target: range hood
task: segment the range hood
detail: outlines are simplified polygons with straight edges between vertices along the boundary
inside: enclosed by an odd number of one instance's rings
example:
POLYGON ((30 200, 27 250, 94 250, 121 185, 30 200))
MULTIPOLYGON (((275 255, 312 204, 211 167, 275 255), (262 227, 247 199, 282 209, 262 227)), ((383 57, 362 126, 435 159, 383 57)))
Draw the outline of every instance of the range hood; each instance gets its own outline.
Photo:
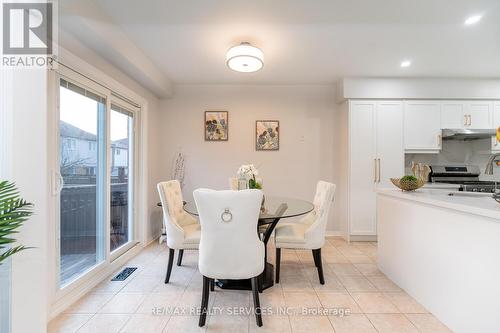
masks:
POLYGON ((443 129, 442 134, 443 139, 448 140, 462 140, 466 141, 473 140, 485 139, 489 139, 497 134, 495 129, 443 129))

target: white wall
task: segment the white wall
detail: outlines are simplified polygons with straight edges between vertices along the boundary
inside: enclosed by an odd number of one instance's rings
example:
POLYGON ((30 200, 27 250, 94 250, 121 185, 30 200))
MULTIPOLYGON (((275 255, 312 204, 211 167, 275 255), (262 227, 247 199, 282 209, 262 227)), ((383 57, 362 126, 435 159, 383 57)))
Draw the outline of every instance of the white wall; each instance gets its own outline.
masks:
POLYGON ((33 248, 19 253, 12 257, 11 287, 12 315, 11 332, 45 332, 45 326, 47 311, 47 240, 48 220, 47 197, 49 180, 46 160, 47 142, 46 71, 38 69, 24 69, 8 70, 4 69, 1 74, 11 76, 8 88, 2 91, 2 121, 1 125, 2 137, 6 144, 2 146, 0 178, 16 182, 23 198, 30 202, 34 203, 34 214, 20 229, 20 233, 15 237, 19 243, 33 248))
MULTIPOLYGON (((336 167, 338 136, 338 111, 335 102, 334 86, 261 86, 239 85, 187 85, 176 87, 173 98, 162 101, 161 133, 162 169, 169 171, 163 173, 165 180, 169 179, 172 162, 177 151, 181 149, 186 156, 186 184, 183 192, 186 200, 192 200, 192 190, 201 187, 220 189, 228 189, 228 178, 234 176, 238 167, 245 163, 253 163, 258 167, 264 183, 264 192, 269 195, 280 195, 312 200, 316 183, 319 179, 336 182, 336 167), (204 114, 206 110, 229 110, 229 140, 225 142, 204 142, 204 114), (280 151, 255 151, 255 121, 261 119, 280 120, 280 151)), ((339 221, 334 221, 336 213, 332 212, 328 230, 338 230, 339 221)))

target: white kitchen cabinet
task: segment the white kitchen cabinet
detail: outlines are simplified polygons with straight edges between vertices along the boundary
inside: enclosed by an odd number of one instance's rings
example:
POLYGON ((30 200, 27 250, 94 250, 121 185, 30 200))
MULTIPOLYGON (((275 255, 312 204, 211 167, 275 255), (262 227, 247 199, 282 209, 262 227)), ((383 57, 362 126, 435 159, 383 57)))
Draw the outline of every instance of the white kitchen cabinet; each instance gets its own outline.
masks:
POLYGON ((500 127, 500 102, 495 102, 493 106, 493 128, 497 128, 500 127))
POLYGON ((377 175, 376 165, 375 126, 375 117, 376 103, 369 101, 350 101, 349 114, 349 157, 350 161, 349 180, 349 224, 348 228, 349 236, 354 235, 376 235, 376 195, 375 197, 376 184, 375 180, 377 175))
POLYGON ((438 101, 406 101, 404 105, 404 143, 405 151, 409 153, 415 152, 426 153, 437 153, 442 149, 441 112, 441 103, 438 101))
POLYGON ((403 127, 403 104, 399 101, 360 101, 350 100, 349 105, 349 177, 349 195, 348 230, 350 238, 354 239, 358 236, 364 237, 369 236, 376 236, 376 192, 377 188, 392 186, 389 179, 393 177, 401 177, 404 172, 403 127))
MULTIPOLYGON (((493 105, 493 128, 498 130, 500 127, 500 102, 495 102, 493 105)), ((491 141, 491 151, 495 153, 500 152, 500 143, 497 139, 496 136, 492 136, 491 141)))
POLYGON ((466 128, 473 129, 489 129, 493 128, 493 103, 488 101, 475 101, 466 103, 466 114, 468 121, 466 128))
POLYGON ((493 128, 493 103, 488 101, 443 101, 441 104, 441 129, 489 129, 493 128))
POLYGON ((460 129, 465 127, 468 123, 468 119, 465 110, 465 103, 462 101, 446 101, 441 103, 441 129, 460 129))
POLYGON ((396 101, 385 101, 377 103, 376 120, 376 148, 378 164, 377 188, 394 187, 389 178, 394 178, 401 177, 404 173, 404 159, 403 136, 403 106, 402 102, 396 101))
POLYGON ((492 136, 491 139, 491 151, 494 153, 500 152, 500 141, 499 143, 496 136, 492 136))

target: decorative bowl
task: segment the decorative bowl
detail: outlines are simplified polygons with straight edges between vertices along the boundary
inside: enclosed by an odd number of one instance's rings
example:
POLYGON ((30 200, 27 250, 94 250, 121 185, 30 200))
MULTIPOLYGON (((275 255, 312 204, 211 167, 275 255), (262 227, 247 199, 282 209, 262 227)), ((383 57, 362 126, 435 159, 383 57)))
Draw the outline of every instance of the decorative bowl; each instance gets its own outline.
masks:
POLYGON ((415 180, 407 180, 399 178, 390 178, 391 182, 397 187, 404 191, 414 191, 424 186, 426 182, 424 181, 426 180, 419 179, 419 178, 415 180))

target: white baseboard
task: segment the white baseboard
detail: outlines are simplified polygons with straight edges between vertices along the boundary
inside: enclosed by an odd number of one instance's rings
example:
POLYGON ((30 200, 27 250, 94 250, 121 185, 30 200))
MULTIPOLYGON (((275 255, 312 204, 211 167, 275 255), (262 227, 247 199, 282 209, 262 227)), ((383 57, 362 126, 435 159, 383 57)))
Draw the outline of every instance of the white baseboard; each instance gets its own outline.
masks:
POLYGON ((362 242, 376 242, 377 240, 377 236, 375 235, 351 235, 350 237, 350 241, 353 242, 353 241, 362 242))
POLYGON ((143 248, 142 244, 138 243, 114 261, 94 275, 83 281, 73 290, 53 303, 50 309, 48 320, 51 320, 64 311, 90 291, 101 282, 110 277, 113 273, 128 261, 137 255, 143 248))
POLYGON ((344 234, 343 235, 341 231, 327 230, 326 232, 326 236, 329 237, 341 237, 345 239, 345 235, 344 234))

